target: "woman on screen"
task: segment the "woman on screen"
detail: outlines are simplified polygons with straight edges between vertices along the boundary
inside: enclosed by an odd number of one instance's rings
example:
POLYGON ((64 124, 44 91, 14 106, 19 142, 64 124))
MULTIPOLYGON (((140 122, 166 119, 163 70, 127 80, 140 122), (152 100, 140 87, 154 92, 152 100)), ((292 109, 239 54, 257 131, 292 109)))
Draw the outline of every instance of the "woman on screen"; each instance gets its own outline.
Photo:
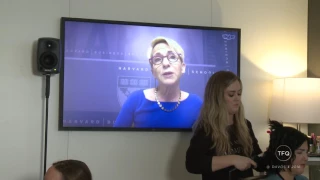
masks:
POLYGON ((188 172, 195 174, 202 174, 202 180, 209 180, 216 179, 227 180, 230 178, 234 178, 238 179, 253 176, 253 172, 252 168, 256 167, 256 163, 251 159, 262 152, 253 131, 252 126, 250 121, 245 119, 244 114, 244 108, 241 101, 241 97, 243 89, 242 82, 234 73, 227 71, 219 71, 211 76, 206 86, 204 98, 204 103, 198 120, 195 126, 195 131, 186 154, 186 168, 188 172), (236 170, 237 174, 231 172, 236 170))
POLYGON ((304 173, 303 172, 308 160, 308 137, 303 133, 291 127, 285 127, 280 123, 276 121, 269 121, 271 131, 270 136, 269 145, 266 152, 264 152, 263 156, 257 162, 258 166, 265 169, 267 173, 267 177, 262 179, 269 180, 279 180, 283 179, 288 180, 307 180, 306 176, 300 175, 304 173))
POLYGON ((87 165, 83 162, 78 160, 63 160, 53 163, 53 164, 48 170, 45 175, 44 180, 92 180, 92 177, 91 172, 87 165))
POLYGON ((125 127, 148 128, 175 128, 179 129, 188 128, 192 128, 193 123, 195 122, 198 116, 202 102, 202 100, 196 95, 180 90, 180 78, 185 72, 186 66, 184 62, 184 51, 178 43, 171 39, 163 37, 157 37, 152 41, 150 51, 149 58, 152 74, 157 81, 158 87, 132 92, 124 104, 114 124, 114 127, 125 127))

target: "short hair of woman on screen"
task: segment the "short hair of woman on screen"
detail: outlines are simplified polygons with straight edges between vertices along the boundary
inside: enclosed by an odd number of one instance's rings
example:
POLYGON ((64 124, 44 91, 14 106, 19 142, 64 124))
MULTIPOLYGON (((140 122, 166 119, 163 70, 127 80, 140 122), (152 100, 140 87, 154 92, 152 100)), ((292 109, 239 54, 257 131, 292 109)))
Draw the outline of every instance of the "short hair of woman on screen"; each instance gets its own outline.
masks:
POLYGON ((266 180, 282 180, 280 179, 289 180, 307 180, 307 178, 302 175, 308 160, 308 149, 309 151, 308 142, 308 136, 296 129, 291 127, 287 127, 283 126, 279 121, 269 121, 270 129, 270 138, 269 145, 266 152, 264 152, 263 156, 257 162, 258 166, 265 169, 267 175, 266 180), (280 153, 284 151, 290 151, 287 155, 283 153, 280 153))
POLYGON ((185 72, 186 66, 184 61, 185 55, 184 51, 178 43, 172 39, 164 37, 156 37, 151 43, 149 58, 149 62, 152 74, 157 81, 158 82, 156 87, 142 90, 138 90, 131 93, 122 107, 116 120, 115 119, 114 127, 132 127, 132 126, 140 128, 192 128, 192 126, 198 117, 202 102, 201 98, 194 94, 183 91, 180 87, 180 79, 185 72))
POLYGON ((44 180, 92 180, 92 175, 90 170, 87 165, 83 162, 78 160, 63 160, 53 163, 52 165, 48 170, 45 175, 44 180))
POLYGON ((251 122, 244 117, 244 108, 241 99, 243 88, 240 78, 233 73, 228 71, 219 71, 211 76, 206 86, 204 100, 199 119, 195 127, 194 134, 190 142, 190 145, 186 153, 186 168, 190 173, 197 174, 202 174, 202 180, 209 180, 217 179, 222 180, 227 180, 231 177, 230 172, 237 168, 238 175, 234 178, 243 178, 253 176, 253 172, 252 167, 256 167, 256 163, 250 158, 262 153, 252 128, 251 122))

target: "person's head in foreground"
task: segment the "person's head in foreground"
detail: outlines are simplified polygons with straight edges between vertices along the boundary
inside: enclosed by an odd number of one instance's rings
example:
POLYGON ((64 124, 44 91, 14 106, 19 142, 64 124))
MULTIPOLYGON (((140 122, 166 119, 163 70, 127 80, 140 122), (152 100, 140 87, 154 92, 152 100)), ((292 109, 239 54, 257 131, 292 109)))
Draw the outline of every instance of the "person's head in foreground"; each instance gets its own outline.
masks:
POLYGON ((199 121, 197 123, 197 127, 203 127, 207 133, 212 135, 213 142, 215 142, 216 150, 218 155, 230 154, 231 148, 228 133, 225 128, 232 126, 234 128, 233 130, 237 137, 239 142, 243 147, 244 154, 249 157, 250 157, 253 150, 252 144, 252 140, 250 136, 249 130, 244 115, 244 110, 241 99, 242 91, 243 90, 242 83, 239 77, 232 72, 228 71, 218 71, 211 76, 207 83, 205 90, 203 107, 200 113, 199 121))
POLYGON ((269 146, 263 156, 258 162, 258 166, 263 167, 267 173, 268 177, 266 178, 271 180, 277 177, 282 178, 286 180, 293 180, 308 179, 300 174, 304 173, 303 172, 308 160, 308 136, 294 128, 284 126, 277 121, 269 120, 270 130, 270 137, 269 146))
POLYGON ((52 164, 52 165, 48 170, 45 175, 44 180, 92 180, 92 177, 91 172, 87 165, 83 162, 78 160, 62 160, 64 161, 59 161, 52 164))
POLYGON ((171 39, 164 37, 156 37, 151 43, 151 47, 149 51, 149 61, 151 68, 152 73, 155 78, 159 81, 159 86, 168 85, 179 85, 180 78, 185 71, 184 55, 184 51, 180 45, 175 41, 171 39))

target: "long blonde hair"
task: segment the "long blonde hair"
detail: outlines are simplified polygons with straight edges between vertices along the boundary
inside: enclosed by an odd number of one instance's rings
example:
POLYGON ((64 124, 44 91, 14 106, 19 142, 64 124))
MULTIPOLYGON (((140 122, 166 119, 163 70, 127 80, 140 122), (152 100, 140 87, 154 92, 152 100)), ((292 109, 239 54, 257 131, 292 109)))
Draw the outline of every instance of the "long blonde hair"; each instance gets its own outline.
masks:
MULTIPOLYGON (((222 155, 231 154, 231 147, 230 138, 227 130, 228 122, 228 112, 226 103, 224 97, 224 92, 227 87, 234 82, 238 80, 242 88, 242 83, 240 79, 234 73, 227 71, 219 71, 212 75, 207 83, 204 96, 204 102, 200 114, 199 118, 195 126, 196 129, 203 128, 206 134, 211 136, 212 142, 213 140, 212 148, 215 148, 217 155, 222 155)), ((234 116, 234 120, 235 134, 239 143, 243 148, 244 154, 248 157, 250 157, 253 150, 252 146, 252 142, 246 120, 244 116, 244 108, 241 102, 239 110, 234 116)))

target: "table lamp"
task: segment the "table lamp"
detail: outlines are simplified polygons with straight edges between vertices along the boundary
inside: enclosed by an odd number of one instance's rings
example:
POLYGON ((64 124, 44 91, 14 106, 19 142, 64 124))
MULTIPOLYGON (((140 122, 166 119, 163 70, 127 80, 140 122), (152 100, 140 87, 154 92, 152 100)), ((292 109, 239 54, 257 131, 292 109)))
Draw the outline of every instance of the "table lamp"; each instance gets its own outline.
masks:
POLYGON ((300 130, 300 125, 298 124, 305 123, 309 124, 316 123, 320 123, 320 78, 282 78, 273 80, 272 96, 270 108, 269 116, 271 120, 276 120, 280 122, 289 123, 297 123, 297 129, 300 130))

